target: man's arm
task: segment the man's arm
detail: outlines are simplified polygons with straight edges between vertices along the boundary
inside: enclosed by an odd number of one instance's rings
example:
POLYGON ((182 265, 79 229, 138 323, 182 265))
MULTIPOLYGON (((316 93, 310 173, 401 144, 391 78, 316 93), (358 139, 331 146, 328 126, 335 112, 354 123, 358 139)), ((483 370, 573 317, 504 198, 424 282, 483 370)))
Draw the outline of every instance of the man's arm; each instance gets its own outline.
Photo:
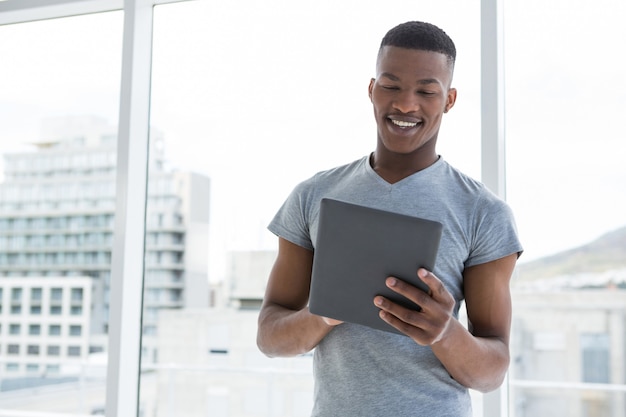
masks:
POLYGON ((332 328, 322 317, 310 313, 307 306, 308 302, 313 258, 313 252, 279 237, 279 248, 277 258, 270 274, 263 303, 258 320, 257 345, 262 352, 270 357, 281 356, 293 356, 307 352, 314 348, 319 342, 332 328))
POLYGON ((409 310, 380 297, 375 297, 375 302, 381 309, 381 318, 405 333, 419 344, 431 346, 435 354, 456 381, 469 388, 484 392, 493 390, 500 386, 507 371, 510 359, 509 350, 509 338, 511 322, 511 301, 509 283, 518 254, 512 255, 487 263, 467 268, 464 272, 464 292, 469 324, 469 329, 465 329, 461 323, 453 317, 454 299, 435 275, 423 269, 419 271, 420 278, 428 285, 431 290, 428 294, 404 282, 394 278, 389 278, 386 283, 395 291, 411 299, 423 308, 418 312, 409 310))

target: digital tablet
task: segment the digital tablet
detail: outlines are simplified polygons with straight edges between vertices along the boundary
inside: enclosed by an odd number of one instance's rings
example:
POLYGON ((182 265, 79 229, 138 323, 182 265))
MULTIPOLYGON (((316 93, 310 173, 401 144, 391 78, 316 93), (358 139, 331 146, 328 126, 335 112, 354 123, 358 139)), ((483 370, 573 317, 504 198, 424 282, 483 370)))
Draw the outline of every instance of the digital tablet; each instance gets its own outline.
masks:
POLYGON ((434 221, 376 209, 324 197, 321 201, 317 239, 314 254, 309 303, 309 310, 315 314, 343 321, 365 325, 380 330, 403 334, 379 318, 379 309, 373 303, 374 296, 381 295, 406 307, 419 310, 419 306, 385 286, 386 277, 393 276, 411 283, 428 292, 428 287, 417 277, 417 270, 421 267, 433 271, 442 233, 442 224, 434 221))

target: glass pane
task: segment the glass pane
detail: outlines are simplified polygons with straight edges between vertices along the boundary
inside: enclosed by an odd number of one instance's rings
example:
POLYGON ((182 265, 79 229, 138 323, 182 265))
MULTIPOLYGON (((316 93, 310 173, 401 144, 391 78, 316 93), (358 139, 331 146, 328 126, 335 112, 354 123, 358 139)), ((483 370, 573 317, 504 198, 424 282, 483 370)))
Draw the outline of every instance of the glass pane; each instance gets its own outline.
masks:
POLYGON ((241 0, 180 3, 155 7, 151 117, 152 135, 146 246, 141 403, 147 413, 190 416, 283 415, 310 415, 312 396, 311 356, 270 360, 259 353, 255 343, 257 317, 269 271, 276 254, 277 239, 265 228, 294 185, 316 172, 358 159, 375 149, 376 132, 367 90, 382 35, 394 25, 411 19, 431 21, 445 29, 456 42, 459 55, 454 79, 460 95, 454 110, 447 114, 439 139, 439 151, 448 161, 478 179, 480 172, 480 5, 478 1, 417 2, 413 0, 363 3, 327 1, 307 3, 298 2, 241 0))
POLYGON ((596 416, 611 417, 623 416, 626 408, 625 324, 624 307, 626 303, 626 193, 625 146, 626 128, 622 122, 626 111, 626 61, 620 58, 626 28, 622 23, 626 10, 625 2, 604 0, 598 1, 543 2, 536 0, 529 2, 506 1, 505 20, 508 199, 517 215, 519 229, 526 251, 522 257, 513 283, 515 308, 512 344, 512 365, 510 371, 510 417, 562 415, 588 417, 596 416))
POLYGON ((0 133, 0 318, 0 410, 21 415, 88 415, 102 412, 105 399, 109 276, 115 203, 116 128, 118 114, 123 16, 121 12, 90 15, 20 24, 0 26, 0 133))

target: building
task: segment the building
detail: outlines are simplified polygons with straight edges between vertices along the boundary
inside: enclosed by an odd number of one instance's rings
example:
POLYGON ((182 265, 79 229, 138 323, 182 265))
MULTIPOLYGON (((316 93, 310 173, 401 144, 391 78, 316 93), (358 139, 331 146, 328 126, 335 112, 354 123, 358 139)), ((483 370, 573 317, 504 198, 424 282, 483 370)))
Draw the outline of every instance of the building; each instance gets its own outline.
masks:
POLYGON ((252 309, 256 310, 260 309, 261 303, 264 295, 266 283, 271 269, 277 255, 276 250, 263 250, 245 251, 230 251, 227 255, 227 262, 228 268, 226 276, 229 292, 228 296, 229 302, 237 308, 244 309, 252 309))
POLYGON ((156 376, 155 416, 185 415, 190 417, 207 415, 207 409, 212 416, 309 416, 312 405, 313 380, 312 375, 312 353, 290 358, 267 358, 258 349, 255 342, 258 314, 268 276, 276 256, 276 251, 255 250, 251 251, 234 251, 229 253, 227 266, 228 304, 220 308, 169 311, 161 316, 158 341, 159 359, 156 376))
MULTIPOLYGON (((538 285, 544 289, 530 288, 513 292, 514 319, 512 329, 511 350, 519 354, 511 359, 509 379, 510 416, 515 417, 546 415, 581 417, 622 417, 626 408, 626 292, 615 287, 615 277, 626 278, 625 271, 588 275, 582 277, 569 277, 569 285, 579 280, 594 284, 584 288, 569 289, 559 288, 545 289, 546 281, 538 285), (602 279, 606 280, 603 286, 597 286, 602 279)), ((554 284, 560 283, 560 279, 554 279, 554 284)))
POLYGON ((89 351, 89 336, 91 296, 91 280, 86 277, 65 277, 61 279, 53 280, 46 277, 31 277, 9 278, 0 278, 0 364, 3 377, 34 376, 45 375, 51 377, 70 373, 82 364, 87 358, 89 351))
POLYGON ((154 415, 163 417, 179 415, 190 417, 211 415, 215 417, 252 416, 309 416, 311 411, 313 386, 311 354, 288 358, 269 359, 260 353, 255 343, 258 312, 250 309, 240 310, 232 309, 189 309, 165 312, 161 317, 159 337, 159 363, 156 369, 154 415))
MULTIPOLYGON (((49 120, 43 127, 41 138, 33 145, 33 152, 4 154, 4 179, 0 186, 0 287, 6 277, 47 277, 59 282, 68 277, 90 277, 91 308, 90 319, 91 338, 89 350, 93 352, 105 350, 108 327, 109 289, 116 189, 116 128, 96 117, 70 117, 49 120)), ((144 359, 154 360, 154 343, 159 311, 187 307, 209 307, 208 276, 208 225, 210 182, 208 178, 197 174, 166 169, 163 159, 163 139, 158 132, 152 131, 145 243, 144 310, 144 359)))

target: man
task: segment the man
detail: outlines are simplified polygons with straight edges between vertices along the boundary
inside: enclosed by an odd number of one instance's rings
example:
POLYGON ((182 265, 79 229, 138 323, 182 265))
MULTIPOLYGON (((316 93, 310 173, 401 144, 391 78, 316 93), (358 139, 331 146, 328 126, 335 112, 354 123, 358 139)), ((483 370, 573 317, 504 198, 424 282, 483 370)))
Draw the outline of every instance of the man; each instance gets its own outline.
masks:
POLYGON ((370 155, 346 165, 319 173, 296 187, 270 224, 269 229, 279 236, 279 253, 270 275, 260 316, 257 339, 260 350, 269 356, 292 356, 314 350, 315 394, 313 416, 472 416, 468 388, 486 392, 497 388, 502 382, 509 364, 509 337, 511 317, 509 282, 516 261, 522 250, 509 207, 479 183, 450 166, 435 151, 442 116, 454 106, 457 93, 451 86, 456 55, 454 43, 440 28, 424 22, 408 22, 391 29, 383 38, 378 55, 375 78, 370 81, 369 92, 377 125, 376 150, 370 155), (444 225, 435 271, 415 271, 431 290, 427 293, 394 277, 387 277, 385 285, 423 307, 421 311, 411 311, 378 295, 371 301, 380 308, 380 318, 404 333, 407 337, 313 315, 307 308, 320 201, 323 196, 438 221, 444 225), (457 319, 461 300, 465 300, 469 323, 468 330, 457 319))

